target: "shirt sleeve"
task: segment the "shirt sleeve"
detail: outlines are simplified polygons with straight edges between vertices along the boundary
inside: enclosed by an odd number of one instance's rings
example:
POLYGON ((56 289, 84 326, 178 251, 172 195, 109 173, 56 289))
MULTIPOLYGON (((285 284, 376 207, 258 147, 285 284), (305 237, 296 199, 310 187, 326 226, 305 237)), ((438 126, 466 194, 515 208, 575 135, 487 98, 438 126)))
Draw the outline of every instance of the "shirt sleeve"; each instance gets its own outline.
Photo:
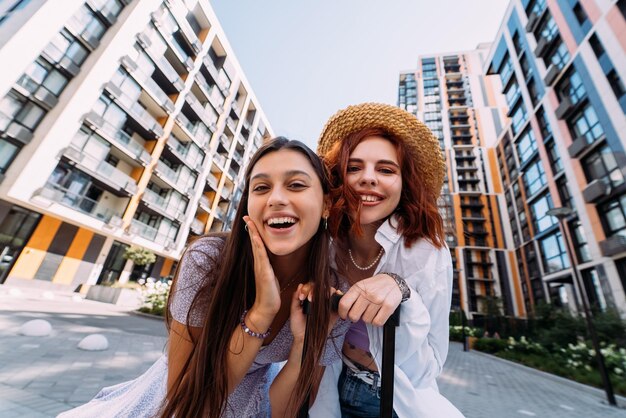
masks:
MULTIPOLYGON (((396 364, 415 389, 436 386, 435 380, 441 372, 447 356, 449 343, 449 315, 452 287, 452 269, 450 253, 447 248, 438 249, 433 248, 426 253, 418 252, 415 257, 427 257, 421 268, 406 277, 406 282, 411 288, 411 298, 402 304, 399 327, 396 332, 396 364)), ((382 347, 382 329, 373 327, 369 333, 377 339, 376 346, 382 347)), ((377 353, 373 353, 382 360, 382 349, 377 353)))
POLYGON ((192 303, 198 292, 206 283, 212 281, 217 265, 217 259, 223 247, 224 239, 215 237, 205 237, 193 242, 183 255, 179 265, 170 307, 170 312, 174 320, 182 324, 197 327, 201 327, 206 313, 205 308, 207 303, 197 303, 192 310, 192 303))

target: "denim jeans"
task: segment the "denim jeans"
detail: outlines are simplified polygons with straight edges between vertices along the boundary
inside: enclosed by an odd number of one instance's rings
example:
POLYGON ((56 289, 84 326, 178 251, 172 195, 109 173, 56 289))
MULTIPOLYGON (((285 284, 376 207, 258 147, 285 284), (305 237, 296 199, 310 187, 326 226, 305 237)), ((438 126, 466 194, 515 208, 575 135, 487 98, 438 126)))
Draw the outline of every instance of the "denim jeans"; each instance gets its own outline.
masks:
MULTIPOLYGON (((366 383, 357 377, 350 374, 345 364, 344 365, 338 383, 338 387, 341 411, 343 418, 376 418, 380 416, 380 388, 366 383)), ((394 410, 393 417, 398 418, 394 410)))

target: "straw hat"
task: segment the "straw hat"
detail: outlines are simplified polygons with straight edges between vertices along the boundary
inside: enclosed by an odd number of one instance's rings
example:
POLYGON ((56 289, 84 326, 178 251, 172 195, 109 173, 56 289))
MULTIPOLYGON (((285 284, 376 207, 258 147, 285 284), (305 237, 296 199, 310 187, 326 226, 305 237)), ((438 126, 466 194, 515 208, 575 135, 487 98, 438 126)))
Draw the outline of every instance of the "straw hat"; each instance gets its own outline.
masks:
POLYGON ((332 149, 335 144, 341 141, 351 134, 366 128, 379 128, 403 140, 409 153, 417 160, 417 168, 420 178, 435 199, 439 197, 445 176, 445 164, 438 140, 432 133, 428 127, 421 122, 412 114, 394 106, 376 103, 365 103, 351 106, 339 111, 328 120, 319 138, 317 153, 323 157, 332 149))

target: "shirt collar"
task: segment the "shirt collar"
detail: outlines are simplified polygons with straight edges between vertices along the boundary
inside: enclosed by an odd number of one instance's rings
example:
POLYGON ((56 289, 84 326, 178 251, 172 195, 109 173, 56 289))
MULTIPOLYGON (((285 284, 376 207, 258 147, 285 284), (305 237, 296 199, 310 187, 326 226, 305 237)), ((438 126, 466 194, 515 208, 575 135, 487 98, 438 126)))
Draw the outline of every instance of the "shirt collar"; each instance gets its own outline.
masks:
POLYGON ((399 225, 399 215, 393 214, 379 227, 375 235, 376 240, 385 250, 386 253, 390 247, 398 243, 402 236, 394 225, 399 225))

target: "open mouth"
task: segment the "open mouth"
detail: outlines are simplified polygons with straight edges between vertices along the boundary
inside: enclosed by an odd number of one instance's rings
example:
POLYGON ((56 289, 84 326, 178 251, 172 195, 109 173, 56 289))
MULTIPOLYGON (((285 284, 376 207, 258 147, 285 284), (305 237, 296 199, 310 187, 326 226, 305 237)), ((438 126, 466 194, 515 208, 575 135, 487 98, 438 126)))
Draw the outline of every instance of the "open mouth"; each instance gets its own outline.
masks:
POLYGON ((382 200, 382 197, 368 194, 362 194, 361 197, 361 201, 364 202, 377 202, 382 200))
POLYGON ((275 218, 271 218, 267 220, 267 225, 272 228, 277 229, 285 229, 290 227, 296 224, 298 220, 296 218, 290 217, 279 217, 275 218))

